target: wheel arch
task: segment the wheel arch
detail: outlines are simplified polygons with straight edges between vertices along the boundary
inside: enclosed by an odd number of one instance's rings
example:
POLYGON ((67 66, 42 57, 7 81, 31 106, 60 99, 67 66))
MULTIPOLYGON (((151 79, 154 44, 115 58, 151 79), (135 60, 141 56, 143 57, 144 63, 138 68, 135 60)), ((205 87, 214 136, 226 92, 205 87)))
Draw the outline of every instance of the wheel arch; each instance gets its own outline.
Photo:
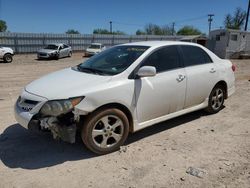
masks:
POLYGON ((13 56, 13 54, 9 52, 8 52, 4 54, 3 57, 7 55, 9 55, 13 56))
POLYGON ((225 92, 225 99, 229 98, 228 97, 228 93, 227 84, 224 80, 220 80, 219 83, 218 81, 214 87, 218 86, 219 85, 223 87, 225 92))
POLYGON ((105 104, 97 108, 93 111, 90 114, 94 112, 102 110, 111 108, 115 108, 120 110, 125 114, 128 119, 129 123, 129 132, 133 132, 134 129, 133 116, 129 109, 124 105, 119 103, 107 103, 109 104, 105 104))

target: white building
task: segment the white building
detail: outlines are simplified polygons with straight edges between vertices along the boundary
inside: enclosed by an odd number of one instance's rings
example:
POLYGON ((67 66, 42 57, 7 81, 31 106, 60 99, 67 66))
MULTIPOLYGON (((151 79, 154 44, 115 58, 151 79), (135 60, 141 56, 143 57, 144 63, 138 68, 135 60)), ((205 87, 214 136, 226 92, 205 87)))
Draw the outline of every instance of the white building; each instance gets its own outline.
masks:
POLYGON ((211 50, 220 57, 223 58, 239 58, 250 54, 250 32, 242 31, 238 30, 224 29, 217 29, 219 30, 214 30, 210 32, 209 37, 209 43, 208 48, 211 50))

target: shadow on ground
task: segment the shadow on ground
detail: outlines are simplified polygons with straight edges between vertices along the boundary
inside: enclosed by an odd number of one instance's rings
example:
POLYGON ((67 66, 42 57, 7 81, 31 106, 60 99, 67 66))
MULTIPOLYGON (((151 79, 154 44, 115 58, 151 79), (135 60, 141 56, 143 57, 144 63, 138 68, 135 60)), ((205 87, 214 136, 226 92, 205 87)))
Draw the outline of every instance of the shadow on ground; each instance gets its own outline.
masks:
MULTIPOLYGON (((83 145, 79 136, 75 144, 69 144, 64 142, 58 141, 53 140, 52 136, 48 133, 42 133, 40 134, 29 131, 22 127, 18 124, 13 124, 6 129, 0 136, 0 159, 8 168, 13 168, 36 169, 53 166, 67 161, 71 161, 80 160, 96 157, 96 155, 87 150, 85 146, 83 145)), ((155 125, 130 135, 127 141, 127 145, 137 141, 146 137, 175 127, 194 120, 207 114, 202 111, 199 111, 189 114, 155 125)))

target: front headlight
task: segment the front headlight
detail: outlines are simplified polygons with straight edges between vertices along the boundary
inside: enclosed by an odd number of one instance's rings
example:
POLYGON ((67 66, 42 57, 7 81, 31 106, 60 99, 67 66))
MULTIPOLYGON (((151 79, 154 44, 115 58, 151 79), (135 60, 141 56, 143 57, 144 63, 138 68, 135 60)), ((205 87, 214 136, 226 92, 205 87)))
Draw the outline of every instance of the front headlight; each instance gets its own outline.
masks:
POLYGON ((74 98, 65 100, 61 100, 49 101, 45 103, 42 107, 40 111, 41 114, 45 116, 57 116, 63 114, 65 114, 71 111, 74 107, 75 106, 81 102, 84 97, 76 97, 78 98, 74 98))

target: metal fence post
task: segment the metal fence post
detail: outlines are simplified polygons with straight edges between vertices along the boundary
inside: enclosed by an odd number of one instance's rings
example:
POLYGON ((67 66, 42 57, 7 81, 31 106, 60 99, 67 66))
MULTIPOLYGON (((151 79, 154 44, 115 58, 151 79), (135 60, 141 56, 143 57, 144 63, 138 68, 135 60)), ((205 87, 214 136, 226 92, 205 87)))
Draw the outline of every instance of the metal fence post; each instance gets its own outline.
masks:
POLYGON ((45 44, 46 38, 46 34, 43 34, 43 43, 42 41, 43 45, 44 47, 46 43, 45 44))
POLYGON ((114 46, 114 34, 112 37, 112 46, 114 46))
POLYGON ((15 34, 14 39, 14 44, 15 48, 14 46, 15 52, 16 53, 20 52, 19 51, 18 46, 18 38, 17 34, 15 34))
POLYGON ((130 35, 129 42, 132 42, 132 35, 130 35))

